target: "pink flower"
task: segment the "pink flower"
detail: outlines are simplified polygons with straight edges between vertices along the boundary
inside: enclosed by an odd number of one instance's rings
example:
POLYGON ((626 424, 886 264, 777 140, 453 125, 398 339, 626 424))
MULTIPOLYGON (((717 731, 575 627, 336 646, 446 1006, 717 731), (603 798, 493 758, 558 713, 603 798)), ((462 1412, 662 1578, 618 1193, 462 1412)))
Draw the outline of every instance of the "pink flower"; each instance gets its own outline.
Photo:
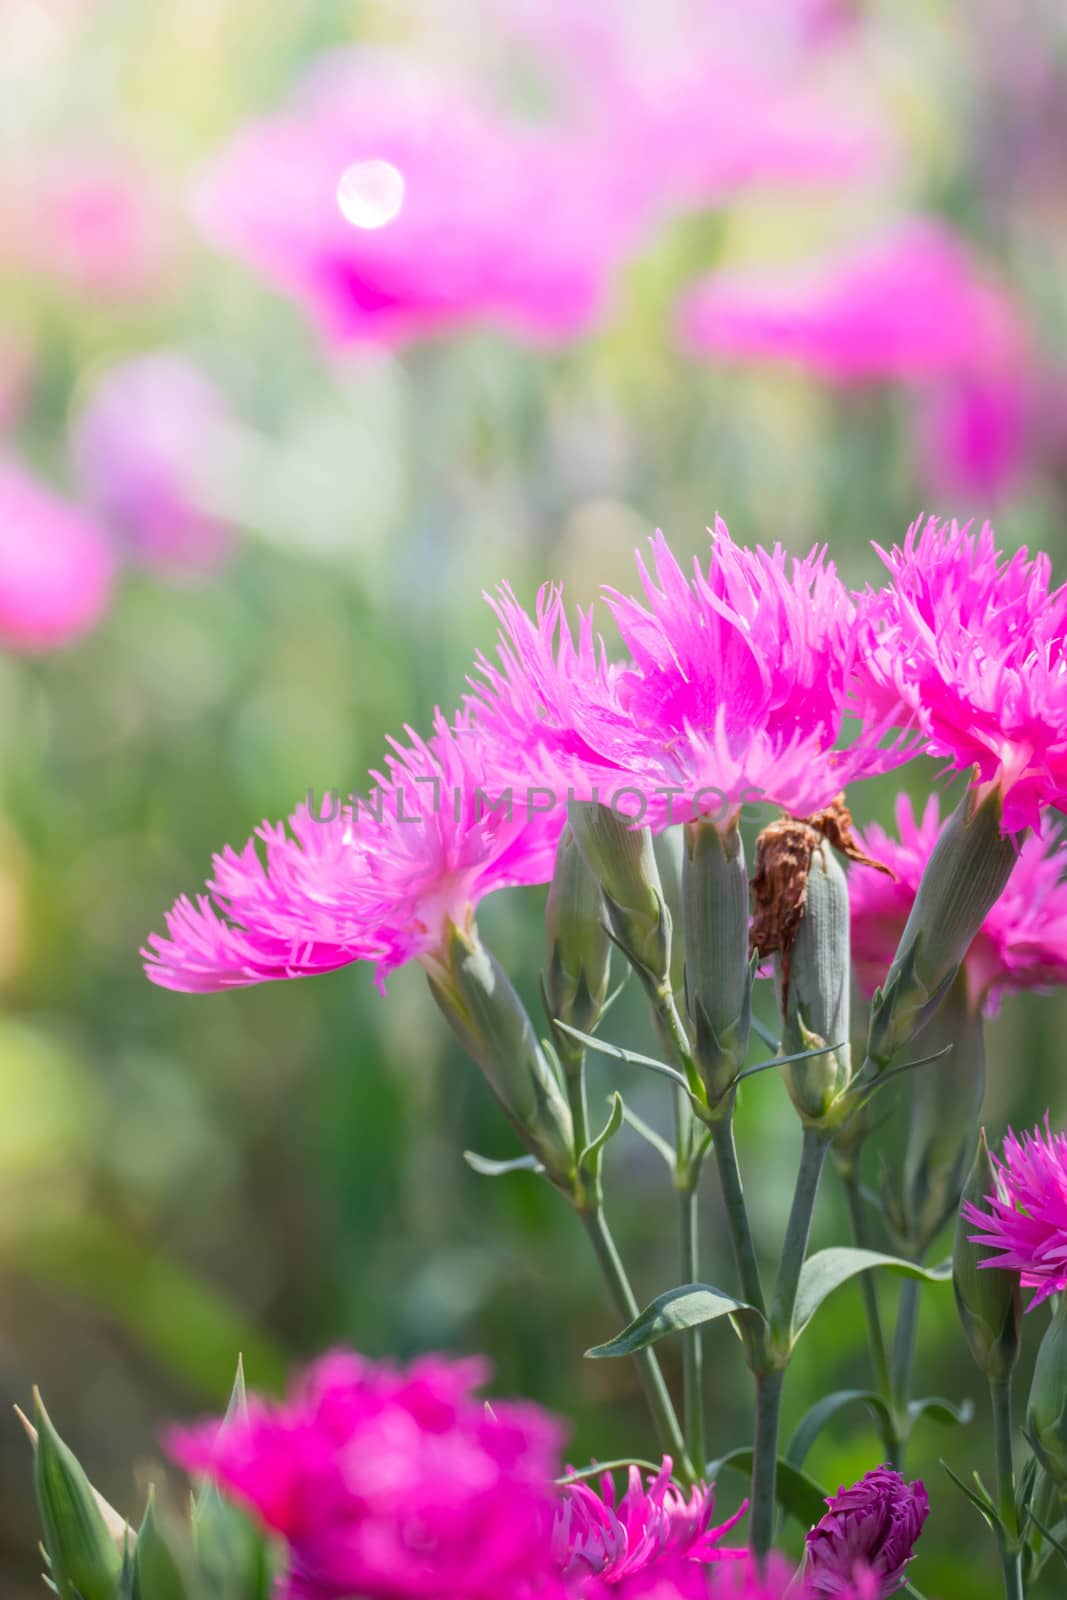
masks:
POLYGON ((908 1485, 900 1474, 885 1466, 867 1473, 858 1483, 827 1501, 829 1510, 808 1534, 806 1542, 805 1591, 814 1600, 835 1600, 863 1592, 864 1585, 872 1594, 872 1600, 886 1600, 904 1587, 905 1573, 929 1511, 928 1497, 921 1480, 908 1485))
POLYGON ((698 1485, 687 1496, 671 1482, 672 1460, 665 1456, 661 1470, 644 1484, 638 1467, 630 1466, 626 1491, 616 1505, 614 1480, 610 1471, 602 1476, 600 1494, 587 1482, 569 1485, 563 1492, 553 1528, 553 1551, 563 1577, 568 1578, 575 1593, 582 1593, 582 1579, 596 1579, 595 1588, 613 1586, 647 1568, 685 1561, 702 1564, 745 1558, 745 1550, 720 1548, 720 1541, 743 1517, 747 1504, 724 1524, 713 1528, 714 1486, 698 1485))
POLYGON ((210 571, 227 554, 230 532, 208 506, 212 470, 229 417, 224 400, 210 380, 178 353, 160 352, 123 362, 107 371, 94 389, 75 425, 72 447, 87 498, 116 533, 133 559, 176 574, 210 571))
POLYGON ((0 251, 23 270, 39 275, 92 299, 113 303, 152 296, 163 286, 171 265, 172 245, 158 199, 158 186, 133 162, 105 150, 67 148, 50 151, 11 169, 11 187, 0 196, 0 251))
POLYGON ((558 589, 542 590, 534 619, 526 615, 506 588, 495 604, 502 623, 499 668, 481 659, 478 715, 502 750, 499 762, 560 793, 565 785, 579 801, 595 798, 657 828, 700 812, 724 823, 747 802, 766 801, 803 816, 825 805, 851 780, 895 765, 905 752, 877 748, 881 729, 874 721, 848 749, 837 748, 849 700, 857 627, 857 610, 821 549, 797 561, 777 545, 771 553, 737 547, 719 519, 707 572, 695 561, 692 579, 686 577, 660 533, 652 542, 654 574, 638 561, 647 605, 612 590, 605 596, 632 662, 610 666, 588 616, 580 614, 577 638, 570 631, 558 589))
POLYGON ((213 243, 250 261, 269 281, 304 304, 332 344, 367 341, 396 345, 472 323, 488 323, 533 341, 567 340, 585 331, 602 312, 613 275, 643 225, 646 208, 602 141, 582 142, 569 133, 506 122, 423 76, 413 65, 355 51, 332 59, 311 76, 286 113, 244 128, 206 176, 197 201, 199 219, 213 243))
POLYGON ((1005 371, 972 375, 935 387, 922 397, 915 428, 926 482, 939 494, 979 496, 985 505, 1003 500, 1023 475, 1033 454, 1032 432, 1037 420, 1037 380, 1026 366, 1005 371))
POLYGON ((163 987, 199 993, 328 971, 362 959, 376 962, 379 978, 411 958, 432 964, 449 924, 467 926, 479 901, 497 888, 545 882, 551 877, 556 843, 566 817, 562 805, 533 816, 503 793, 490 750, 466 717, 450 727, 439 712, 433 736, 425 741, 408 729, 409 744, 395 742, 369 797, 353 805, 334 798, 327 818, 319 808, 299 807, 286 825, 265 823, 239 853, 228 847, 214 858, 214 876, 195 904, 183 895, 166 918, 168 937, 150 936, 144 954, 148 976, 163 987))
POLYGON ((907 218, 861 249, 850 249, 811 268, 762 278, 752 271, 716 273, 691 291, 682 305, 682 332, 687 343, 698 353, 719 357, 793 362, 826 380, 844 384, 875 381, 927 382, 972 373, 1010 370, 1024 355, 1026 338, 1021 316, 1011 299, 977 268, 962 241, 943 224, 929 218, 907 218))
POLYGON ((985 524, 980 534, 934 518, 911 525, 902 547, 879 553, 891 573, 891 583, 865 602, 867 635, 857 657, 863 714, 918 727, 927 750, 961 770, 976 767, 983 790, 997 785, 1003 796, 1003 826, 1007 832, 1038 824, 1041 807, 1067 805, 1067 588, 1050 590, 1051 567, 1046 554, 1030 559, 1024 548, 1009 558, 998 553, 992 528, 985 524))
MULTIPOLYGON (((1067 983, 1067 886, 1059 840, 1048 843, 1032 836, 1026 840, 1004 892, 991 909, 963 962, 972 1004, 991 1016, 1005 993, 1067 983)), ((870 994, 885 980, 924 870, 939 835, 941 823, 938 796, 930 795, 920 819, 915 819, 910 798, 902 793, 896 800, 897 838, 873 823, 856 834, 860 850, 891 869, 893 877, 856 864, 849 873, 853 962, 865 994, 870 994)))
POLYGON ((115 563, 105 534, 87 515, 55 494, 13 461, 0 460, 0 648, 33 654, 67 646, 92 629, 101 619, 111 599, 115 563))
POLYGON ((965 1202, 962 1215, 978 1230, 970 1240, 998 1253, 981 1262, 980 1266, 1012 1269, 1020 1273, 1023 1286, 1037 1290, 1028 1308, 1032 1310, 1052 1295, 1067 1290, 1067 1135, 1052 1134, 1047 1113, 1043 1132, 1040 1127, 1019 1137, 1010 1129, 1004 1140, 1002 1159, 993 1158, 998 1182, 998 1191, 986 1198, 987 1211, 965 1202))
POLYGON ((282 1405, 250 1400, 247 1417, 173 1431, 169 1451, 189 1471, 205 1474, 257 1514, 288 1546, 289 1566, 280 1591, 285 1600, 344 1600, 355 1594, 370 1600, 500 1600, 500 1596, 553 1593, 555 1585, 545 1532, 553 1512, 561 1430, 538 1407, 516 1402, 481 1403, 473 1392, 488 1376, 482 1361, 424 1357, 401 1370, 340 1351, 317 1362, 282 1405))

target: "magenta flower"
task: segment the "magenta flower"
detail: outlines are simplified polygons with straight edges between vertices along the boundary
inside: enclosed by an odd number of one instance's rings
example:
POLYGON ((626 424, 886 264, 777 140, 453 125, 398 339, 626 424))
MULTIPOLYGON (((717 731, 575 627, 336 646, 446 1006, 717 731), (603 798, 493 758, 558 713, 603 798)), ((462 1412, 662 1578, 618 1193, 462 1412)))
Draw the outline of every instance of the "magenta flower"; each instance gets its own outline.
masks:
POLYGON ((334 345, 358 340, 399 345, 472 323, 487 323, 534 341, 567 340, 588 329, 603 309, 614 273, 644 224, 646 205, 603 141, 506 121, 424 77, 414 65, 355 51, 332 59, 310 77, 285 113, 244 128, 207 174, 197 199, 198 217, 213 243, 250 261, 271 283, 302 302, 334 345))
POLYGON ((929 1511, 928 1495, 921 1481, 908 1484, 900 1474, 885 1466, 867 1473, 859 1482, 828 1500, 829 1510, 806 1537, 805 1593, 813 1600, 836 1600, 868 1591, 874 1600, 883 1600, 897 1593, 905 1582, 905 1573, 929 1511))
POLYGON ((195 904, 183 895, 166 918, 168 937, 152 935, 143 953, 148 977, 165 988, 203 992, 328 971, 362 959, 376 962, 379 979, 411 958, 432 966, 449 924, 467 927, 479 901, 497 888, 545 882, 551 877, 557 840, 566 816, 562 805, 534 814, 502 792, 492 753, 468 718, 450 726, 439 712, 433 736, 425 741, 408 729, 409 744, 395 742, 368 798, 343 804, 334 796, 328 807, 299 807, 286 825, 265 823, 239 853, 228 847, 214 858, 214 876, 195 904))
POLYGON ((1010 370, 1024 356, 1027 335, 1014 303, 978 270, 961 240, 939 221, 912 217, 894 226, 875 241, 809 268, 762 279, 753 271, 717 273, 691 290, 682 307, 682 332, 687 343, 698 353, 718 357, 792 362, 831 382, 846 384, 875 381, 929 382, 969 373, 1010 370))
POLYGON ((614 1585, 651 1566, 673 1565, 681 1560, 702 1564, 745 1558, 745 1550, 720 1548, 720 1540, 743 1518, 747 1504, 724 1524, 713 1527, 714 1486, 696 1485, 687 1497, 671 1480, 672 1462, 665 1456, 661 1470, 643 1483, 639 1468, 630 1466, 626 1491, 616 1504, 614 1479, 610 1471, 602 1476, 600 1492, 586 1482, 569 1485, 563 1492, 553 1528, 553 1552, 561 1572, 577 1594, 582 1592, 582 1579, 595 1578, 597 1588, 614 1585))
POLYGON ((230 532, 208 504, 223 435, 229 421, 227 406, 211 381, 178 353, 160 352, 121 363, 106 372, 93 390, 75 426, 71 445, 87 498, 113 530, 133 560, 173 573, 201 573, 215 567, 230 548, 230 532))
POLYGON ((88 633, 103 617, 111 598, 115 563, 106 535, 88 515, 55 494, 12 460, 0 460, 0 648, 31 654, 62 648, 88 633))
POLYGON ((972 496, 986 505, 1004 500, 1031 464, 1039 407, 1037 377, 1025 366, 1008 371, 966 376, 957 381, 936 386, 923 396, 917 415, 915 429, 924 479, 939 496, 972 496))
POLYGON ((1052 1295, 1067 1290, 1067 1135, 1052 1134, 1047 1113, 1043 1132, 1040 1127, 1019 1137, 1011 1129, 1005 1137, 1001 1160, 994 1160, 999 1189, 985 1200, 989 1212, 967 1202, 962 1215, 979 1231, 968 1238, 996 1252, 979 1265, 1018 1270, 1023 1286, 1036 1290, 1027 1309, 1032 1310, 1052 1295))
MULTIPOLYGON (((992 1016, 1003 994, 1067 983, 1067 884, 1058 840, 1048 843, 1032 836, 1026 840, 1005 890, 988 914, 963 963, 972 1005, 992 1016)), ((920 818, 915 818, 910 798, 902 793, 896 800, 896 838, 874 823, 856 833, 858 845, 866 855, 890 868, 893 876, 854 864, 849 876, 853 962, 864 992, 869 995, 885 980, 925 867, 941 829, 939 798, 931 794, 920 818)))
POLYGON ((205 1474, 254 1513, 287 1544, 289 1561, 279 1600, 407 1600, 499 1600, 499 1596, 555 1592, 547 1530, 553 1514, 560 1439, 559 1426, 536 1406, 515 1402, 483 1403, 472 1393, 488 1376, 482 1361, 425 1357, 400 1370, 340 1351, 317 1362, 282 1405, 250 1400, 247 1417, 173 1430, 169 1451, 188 1471, 205 1474))
POLYGON ((580 614, 577 638, 570 633, 559 589, 543 589, 531 619, 505 588, 495 605, 503 626, 497 667, 482 658, 478 714, 502 751, 501 763, 526 772, 531 783, 610 805, 657 828, 699 813, 724 824, 744 803, 766 801, 803 816, 827 804, 848 782, 901 761, 905 748, 879 749, 882 728, 875 718, 847 749, 838 747, 849 699, 858 623, 856 608, 822 549, 792 560, 779 545, 771 552, 737 547, 720 519, 712 536, 711 563, 687 578, 660 533, 652 542, 654 573, 638 561, 647 604, 612 590, 605 597, 632 661, 610 666, 588 616, 580 614))
POLYGON ((1030 560, 1024 548, 1009 558, 997 551, 993 530, 986 524, 980 534, 934 518, 911 525, 902 547, 879 552, 891 575, 890 585, 865 600, 866 638, 856 660, 864 715, 917 726, 927 750, 961 770, 976 768, 983 792, 997 786, 1003 795, 1003 826, 1008 832, 1037 824, 1043 806, 1067 806, 1067 588, 1050 590, 1050 561, 1043 553, 1030 560))

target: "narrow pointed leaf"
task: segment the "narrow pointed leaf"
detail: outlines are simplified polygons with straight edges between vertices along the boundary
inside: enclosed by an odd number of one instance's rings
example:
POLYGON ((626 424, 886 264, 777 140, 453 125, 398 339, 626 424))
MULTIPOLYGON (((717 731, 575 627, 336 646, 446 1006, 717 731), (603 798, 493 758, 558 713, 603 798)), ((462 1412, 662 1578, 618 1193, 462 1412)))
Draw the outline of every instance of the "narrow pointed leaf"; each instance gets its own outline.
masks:
POLYGON ((735 1086, 744 1080, 773 1068, 810 1058, 825 1055, 843 1049, 843 1044, 823 1045, 785 1055, 779 1055, 768 1059, 740 1071, 732 1080, 731 1087, 735 1086))
MULTIPOLYGON (((781 1508, 806 1530, 821 1519, 826 1510, 828 1496, 819 1484, 786 1459, 779 1458, 777 1475, 776 1498, 781 1508)), ((751 1475, 753 1454, 751 1448, 741 1448, 707 1465, 706 1476, 709 1482, 714 1481, 722 1470, 732 1470, 746 1477, 751 1475)))
POLYGON ((753 1318, 762 1323, 761 1314, 752 1306, 708 1285, 688 1284, 669 1290, 655 1299, 614 1339, 586 1351, 587 1358, 596 1359, 626 1356, 648 1347, 664 1337, 726 1317, 753 1318))
POLYGON ((554 1481, 560 1486, 565 1486, 586 1481, 592 1478, 633 1466, 657 1475, 662 1468, 662 1460, 658 1463, 636 1457, 627 1457, 601 1462, 591 1463, 588 1467, 568 1473, 554 1481))
POLYGON ((585 1147, 579 1158, 579 1166, 583 1166, 601 1151, 608 1141, 617 1133, 623 1122, 624 1111, 622 1097, 616 1092, 612 1098, 612 1108, 607 1122, 600 1134, 585 1147))
POLYGON ((1031 1509, 1029 1519, 1055 1551, 1067 1562, 1067 1546, 1064 1542, 1067 1537, 1067 1521, 1062 1521, 1059 1525, 1056 1533, 1050 1531, 1031 1509))
POLYGON ((987 1522, 997 1531, 1003 1532, 1004 1528, 1000 1517, 989 1498, 974 1490, 942 1459, 941 1465, 958 1488, 976 1508, 987 1522))
POLYGON ((624 1105, 623 1114, 625 1122, 648 1144, 663 1158, 669 1169, 673 1170, 675 1162, 675 1152, 667 1140, 628 1107, 624 1105))
POLYGON ((967 1398, 958 1405, 942 1397, 925 1397, 912 1400, 908 1406, 908 1414, 913 1422, 925 1417, 941 1425, 967 1425, 974 1419, 974 1404, 967 1398))
POLYGON ((463 1152, 463 1158, 471 1169, 482 1176, 497 1177, 516 1172, 543 1173, 545 1168, 533 1154, 507 1160, 495 1160, 481 1156, 475 1152, 467 1150, 463 1152))
POLYGON ((929 1282, 947 1281, 951 1276, 951 1262, 929 1270, 903 1259, 873 1251, 851 1247, 834 1247, 817 1252, 806 1260, 801 1271, 796 1299, 792 1334, 794 1341, 799 1338, 825 1299, 839 1287, 860 1273, 871 1270, 883 1270, 929 1282))
POLYGON ((631 1065, 642 1066, 670 1079, 689 1094, 689 1085, 684 1075, 668 1064, 651 1057, 624 1049, 562 1023, 557 1023, 562 1031, 585 1045, 587 1049, 631 1065))
POLYGON ((854 1404, 863 1403, 883 1417, 887 1417, 889 1409, 884 1397, 871 1390, 851 1389, 837 1391, 825 1397, 812 1406, 798 1426, 785 1452, 785 1460, 795 1467, 800 1468, 820 1433, 840 1411, 854 1404))

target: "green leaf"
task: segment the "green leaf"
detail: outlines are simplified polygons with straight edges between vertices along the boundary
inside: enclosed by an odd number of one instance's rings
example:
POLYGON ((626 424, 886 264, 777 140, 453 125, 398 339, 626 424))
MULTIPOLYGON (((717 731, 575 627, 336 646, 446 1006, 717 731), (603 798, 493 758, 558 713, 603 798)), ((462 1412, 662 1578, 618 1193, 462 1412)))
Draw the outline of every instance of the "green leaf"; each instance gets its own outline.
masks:
POLYGON ((944 1425, 965 1425, 970 1423, 974 1416, 974 1405, 968 1398, 958 1405, 942 1397, 925 1397, 911 1401, 908 1406, 908 1416, 914 1422, 925 1416, 936 1423, 944 1425))
MULTIPOLYGON (((811 1528, 825 1514, 828 1495, 821 1486, 788 1460, 779 1457, 776 1486, 776 1499, 781 1508, 790 1515, 805 1529, 811 1528)), ((751 1448, 741 1448, 707 1465, 706 1474, 708 1481, 714 1480, 722 1470, 728 1469, 746 1476, 751 1476, 753 1453, 751 1448)))
POLYGON ((642 1066, 668 1078, 690 1095, 689 1085, 684 1075, 668 1064, 651 1057, 616 1046, 559 1021, 556 1025, 565 1033, 595 1052, 631 1065, 642 1066))
POLYGON ((573 1472, 568 1472, 562 1477, 555 1480, 558 1485, 565 1486, 583 1482, 600 1475, 635 1466, 657 1475, 662 1469, 662 1460, 658 1463, 635 1457, 627 1457, 600 1462, 594 1462, 587 1467, 573 1472))
POLYGON ((482 1176, 493 1177, 503 1176, 515 1172, 543 1173, 545 1169, 542 1163, 533 1155, 526 1155, 508 1160, 495 1160, 484 1157, 470 1150, 465 1150, 462 1157, 471 1169, 482 1176))
POLYGON ((648 1144, 662 1157, 669 1169, 673 1172, 675 1163, 675 1152, 670 1143, 628 1107, 624 1106, 623 1113, 625 1122, 648 1144))
POLYGON ((623 1122, 624 1108, 621 1096, 616 1092, 612 1098, 612 1108, 607 1122, 601 1133, 584 1148, 579 1157, 579 1167, 583 1166, 593 1158, 597 1156, 609 1140, 617 1133, 623 1122))
POLYGON ((994 1530, 1002 1533, 1006 1531, 997 1511, 977 1476, 978 1492, 974 1491, 942 1458, 941 1465, 956 1485, 994 1530))
POLYGON ((1061 1521, 1057 1526, 1057 1532, 1050 1531, 1031 1509, 1028 1514, 1029 1518, 1044 1538, 1067 1563, 1067 1546, 1064 1542, 1067 1537, 1067 1521, 1061 1521))
POLYGON ((752 1306, 708 1285, 689 1284, 674 1288, 657 1297, 615 1339, 586 1351, 587 1357, 593 1359, 628 1356, 651 1345, 664 1337, 726 1317, 751 1318, 763 1323, 762 1315, 752 1306))
POLYGON ((731 1082, 730 1088, 735 1087, 744 1080, 773 1068, 817 1056, 821 1056, 844 1048, 842 1042, 834 1045, 823 1045, 785 1055, 779 1055, 765 1060, 738 1072, 731 1082))
POLYGON ((871 1390, 849 1389, 834 1392, 817 1402, 807 1413, 797 1428, 785 1452, 785 1460, 795 1467, 801 1467, 816 1439, 821 1432, 840 1411, 855 1403, 864 1403, 884 1418, 888 1418, 889 1408, 883 1396, 871 1390))
POLYGON ((825 1299, 848 1280, 865 1271, 879 1269, 929 1282, 947 1281, 951 1276, 951 1263, 945 1263, 936 1268, 929 1269, 900 1258, 868 1250, 851 1247, 833 1247, 815 1253, 805 1261, 801 1271, 794 1310, 792 1336, 794 1341, 800 1337, 825 1299))

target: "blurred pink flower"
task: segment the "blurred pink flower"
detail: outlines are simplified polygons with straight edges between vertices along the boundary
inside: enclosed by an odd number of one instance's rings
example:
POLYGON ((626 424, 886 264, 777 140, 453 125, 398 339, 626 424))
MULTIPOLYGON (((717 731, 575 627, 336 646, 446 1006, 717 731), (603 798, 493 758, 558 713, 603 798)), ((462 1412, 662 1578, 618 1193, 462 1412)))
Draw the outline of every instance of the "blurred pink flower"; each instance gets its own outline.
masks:
POLYGON ((962 770, 976 766, 982 791, 997 786, 1003 795, 1003 826, 1007 832, 1037 825, 1043 806, 1067 807, 1067 587, 1050 590, 1051 566, 1046 554, 1030 559, 1024 547, 1009 558, 997 550, 993 531, 987 523, 979 534, 932 518, 911 525, 902 547, 878 552, 890 571, 891 583, 863 601, 865 638, 857 656, 858 699, 865 715, 919 728, 925 750, 962 770))
POLYGON ((1001 1160, 994 1159, 999 1190, 985 1199, 986 1210, 966 1201, 962 1216, 979 1231, 969 1237, 971 1241, 997 1252, 981 1262, 982 1267, 1014 1269, 1020 1273, 1023 1286, 1037 1290, 1027 1309, 1032 1310, 1052 1295, 1067 1291, 1067 1135, 1052 1134, 1047 1113, 1044 1127, 1018 1137, 1011 1129, 1005 1137, 1001 1160))
POLYGON ((212 243, 251 262, 269 281, 304 304, 330 341, 400 344, 473 323, 489 324, 534 341, 567 340, 587 330, 604 309, 616 270, 644 225, 646 207, 605 145, 577 141, 571 133, 503 120, 402 62, 368 51, 329 59, 305 84, 285 113, 243 128, 206 174, 195 202, 198 218, 212 243))
POLYGON ((230 421, 226 404, 213 383, 196 367, 176 353, 160 352, 126 361, 108 370, 95 386, 73 429, 72 448, 86 497, 112 529, 129 557, 146 565, 179 574, 209 571, 227 555, 231 542, 230 530, 207 508, 206 497, 222 433, 230 421))
POLYGON ((891 768, 906 756, 904 746, 880 750, 881 725, 875 719, 847 749, 837 748, 849 702, 858 624, 856 608, 822 549, 796 560, 777 545, 771 553, 736 546, 719 518, 706 573, 697 560, 688 579, 660 533, 652 542, 654 575, 638 560, 647 605, 612 590, 605 595, 632 663, 610 666, 588 615, 580 613, 577 640, 571 634, 559 589, 542 589, 535 619, 528 616, 506 588, 494 604, 501 621, 499 667, 481 657, 476 713, 501 751, 497 765, 528 774, 529 783, 571 788, 578 800, 619 798, 629 813, 657 828, 700 812, 724 823, 745 804, 766 801, 803 816, 829 803, 847 782, 891 768))
POLYGON ((563 1490, 552 1533, 553 1553, 560 1570, 576 1594, 583 1594, 583 1579, 595 1579, 594 1589, 614 1585, 647 1568, 668 1566, 680 1560, 701 1564, 744 1559, 746 1550, 721 1547, 720 1541, 744 1516, 746 1504, 726 1522, 713 1528, 714 1486, 697 1485, 687 1496, 671 1482, 672 1462, 665 1456, 661 1470, 644 1483, 637 1466, 630 1466, 626 1491, 617 1503, 613 1474, 604 1473, 599 1492, 588 1482, 573 1484, 563 1490))
POLYGON ((449 925, 467 926, 480 899, 502 887, 546 882, 551 877, 557 840, 566 819, 563 805, 530 817, 522 803, 495 805, 502 792, 501 778, 479 732, 463 717, 451 727, 438 712, 433 736, 425 741, 408 729, 408 745, 395 741, 370 795, 353 806, 335 796, 329 819, 301 805, 285 825, 264 823, 239 854, 229 847, 216 856, 207 895, 180 898, 166 918, 168 938, 152 934, 143 952, 148 977, 165 988, 204 992, 329 971, 362 959, 376 962, 379 979, 412 958, 432 965, 449 925))
MULTIPOLYGON (((1061 839, 1049 843, 1033 836, 1027 839, 1005 890, 989 912, 963 963, 972 1004, 990 1016, 1006 993, 1067 983, 1067 885, 1061 839)), ((849 873, 853 963, 864 992, 869 995, 885 980, 925 867, 941 829, 938 795, 931 795, 920 818, 916 821, 909 796, 900 794, 896 802, 897 838, 873 823, 855 833, 860 850, 891 869, 893 877, 856 864, 849 873)))
POLYGON ((870 1472, 850 1489, 842 1489, 828 1501, 829 1510, 806 1537, 805 1593, 813 1600, 839 1600, 856 1595, 865 1585, 874 1600, 887 1600, 904 1586, 906 1572, 929 1511, 928 1495, 921 1480, 908 1484, 898 1472, 883 1466, 870 1472))
POLYGON ((203 1473, 253 1511, 287 1543, 290 1561, 279 1595, 290 1600, 344 1600, 355 1594, 374 1600, 500 1600, 500 1596, 541 1594, 554 1588, 547 1528, 552 1519, 561 1433, 557 1424, 537 1407, 519 1402, 482 1402, 472 1393, 488 1376, 482 1361, 425 1357, 400 1370, 340 1351, 317 1362, 282 1405, 250 1400, 247 1417, 174 1430, 168 1444, 174 1458, 192 1472, 203 1473))
POLYGON ((59 497, 14 462, 0 458, 0 648, 31 654, 62 648, 91 630, 102 619, 111 597, 115 562, 105 534, 82 510, 59 497))
POLYGON ((936 493, 957 496, 965 494, 980 498, 985 505, 1002 501, 1021 479, 1032 453, 1031 429, 1036 417, 1037 379, 1024 364, 1011 370, 971 375, 934 387, 921 398, 915 429, 925 480, 936 493))
POLYGON ((931 218, 906 218, 863 247, 851 248, 812 267, 762 277, 751 270, 718 272, 690 290, 682 305, 681 322, 684 339, 697 352, 718 357, 792 362, 836 383, 895 381, 919 383, 968 373, 1007 372, 1023 355, 1027 341, 1021 314, 1009 296, 982 274, 963 241, 947 225, 931 218))
POLYGON ((0 186, 0 263, 6 258, 18 269, 38 275, 92 299, 115 302, 148 298, 163 288, 172 263, 172 246, 157 187, 148 173, 128 159, 105 151, 74 148, 50 151, 10 165, 7 182, 0 186))

